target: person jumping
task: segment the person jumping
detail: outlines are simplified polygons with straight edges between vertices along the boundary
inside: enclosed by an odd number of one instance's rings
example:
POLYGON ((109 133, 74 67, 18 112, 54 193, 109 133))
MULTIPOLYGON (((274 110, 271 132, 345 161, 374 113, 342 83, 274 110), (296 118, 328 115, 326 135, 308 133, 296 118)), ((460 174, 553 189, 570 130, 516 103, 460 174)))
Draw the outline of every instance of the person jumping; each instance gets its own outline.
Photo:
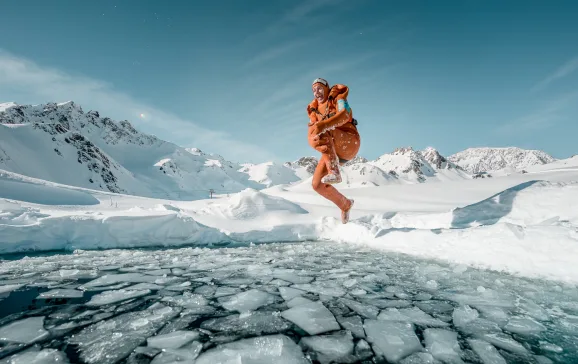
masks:
POLYGON ((321 157, 313 175, 312 186, 315 191, 325 198, 331 201, 341 209, 342 224, 346 224, 349 220, 349 213, 355 200, 346 198, 332 185, 340 183, 342 179, 339 166, 356 157, 360 147, 360 136, 357 129, 357 122, 353 117, 352 111, 348 104, 347 99, 349 89, 346 85, 338 84, 330 87, 328 82, 322 78, 318 78, 313 81, 312 88, 314 99, 307 107, 307 111, 310 121, 308 125, 308 141, 310 146, 321 153, 321 157))

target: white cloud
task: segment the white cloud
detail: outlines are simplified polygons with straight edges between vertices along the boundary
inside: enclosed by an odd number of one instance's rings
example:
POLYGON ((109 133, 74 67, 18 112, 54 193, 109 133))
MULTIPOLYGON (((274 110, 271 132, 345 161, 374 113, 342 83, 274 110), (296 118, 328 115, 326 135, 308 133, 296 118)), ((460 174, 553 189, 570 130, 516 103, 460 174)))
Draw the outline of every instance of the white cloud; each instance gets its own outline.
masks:
POLYGON ((128 119, 140 131, 154 134, 160 138, 186 147, 195 146, 210 152, 221 154, 226 158, 234 157, 236 161, 253 161, 278 160, 277 156, 270 151, 259 146, 236 140, 233 133, 207 129, 191 121, 139 101, 127 93, 115 89, 112 84, 80 75, 76 75, 53 68, 40 66, 32 61, 12 54, 0 49, 0 101, 13 101, 20 104, 36 104, 50 102, 59 102, 73 100, 87 110, 91 109, 99 111, 101 115, 118 120, 128 119), (13 95, 18 95, 21 99, 15 100, 13 95), (147 116, 139 119, 141 113, 147 116))
POLYGON ((578 70, 578 56, 565 63, 561 66, 554 72, 543 80, 537 84, 532 88, 532 91, 538 91, 544 88, 552 82, 557 80, 568 76, 578 70))

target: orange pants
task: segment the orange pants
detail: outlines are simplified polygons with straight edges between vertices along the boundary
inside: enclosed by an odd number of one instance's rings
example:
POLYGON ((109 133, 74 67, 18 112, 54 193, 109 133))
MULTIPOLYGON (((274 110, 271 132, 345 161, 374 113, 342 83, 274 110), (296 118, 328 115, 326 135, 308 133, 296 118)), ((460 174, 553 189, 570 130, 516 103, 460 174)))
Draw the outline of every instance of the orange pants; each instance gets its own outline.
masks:
POLYGON ((338 206, 342 211, 348 208, 349 202, 347 198, 331 185, 321 182, 322 178, 329 173, 339 173, 339 165, 356 157, 360 147, 360 137, 356 129, 348 123, 342 127, 324 133, 318 136, 313 135, 310 130, 308 139, 309 143, 313 148, 322 153, 318 164, 313 175, 312 186, 315 191, 338 206))

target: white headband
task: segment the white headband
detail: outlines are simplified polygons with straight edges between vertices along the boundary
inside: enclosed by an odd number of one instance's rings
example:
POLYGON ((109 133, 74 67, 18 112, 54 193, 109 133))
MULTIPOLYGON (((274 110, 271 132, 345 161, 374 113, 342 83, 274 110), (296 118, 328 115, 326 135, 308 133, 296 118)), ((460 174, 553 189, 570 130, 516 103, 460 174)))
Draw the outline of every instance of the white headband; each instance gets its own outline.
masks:
POLYGON ((325 79, 321 78, 317 78, 313 81, 312 85, 314 85, 316 83, 320 83, 326 86, 327 87, 329 87, 329 85, 327 81, 325 79))

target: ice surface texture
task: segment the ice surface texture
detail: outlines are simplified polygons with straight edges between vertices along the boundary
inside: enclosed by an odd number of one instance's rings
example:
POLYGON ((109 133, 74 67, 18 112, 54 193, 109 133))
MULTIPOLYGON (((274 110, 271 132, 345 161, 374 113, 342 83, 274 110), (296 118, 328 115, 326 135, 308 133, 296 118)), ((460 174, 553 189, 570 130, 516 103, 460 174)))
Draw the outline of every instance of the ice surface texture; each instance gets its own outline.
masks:
POLYGON ((501 273, 477 270, 460 265, 450 265, 336 243, 285 244, 232 248, 208 249, 76 251, 72 254, 32 257, 0 262, 0 287, 5 287, 0 305, 0 361, 43 363, 66 361, 93 364, 240 363, 355 363, 388 361, 402 364, 425 363, 569 363, 578 360, 578 290, 574 285, 518 278, 501 273))

